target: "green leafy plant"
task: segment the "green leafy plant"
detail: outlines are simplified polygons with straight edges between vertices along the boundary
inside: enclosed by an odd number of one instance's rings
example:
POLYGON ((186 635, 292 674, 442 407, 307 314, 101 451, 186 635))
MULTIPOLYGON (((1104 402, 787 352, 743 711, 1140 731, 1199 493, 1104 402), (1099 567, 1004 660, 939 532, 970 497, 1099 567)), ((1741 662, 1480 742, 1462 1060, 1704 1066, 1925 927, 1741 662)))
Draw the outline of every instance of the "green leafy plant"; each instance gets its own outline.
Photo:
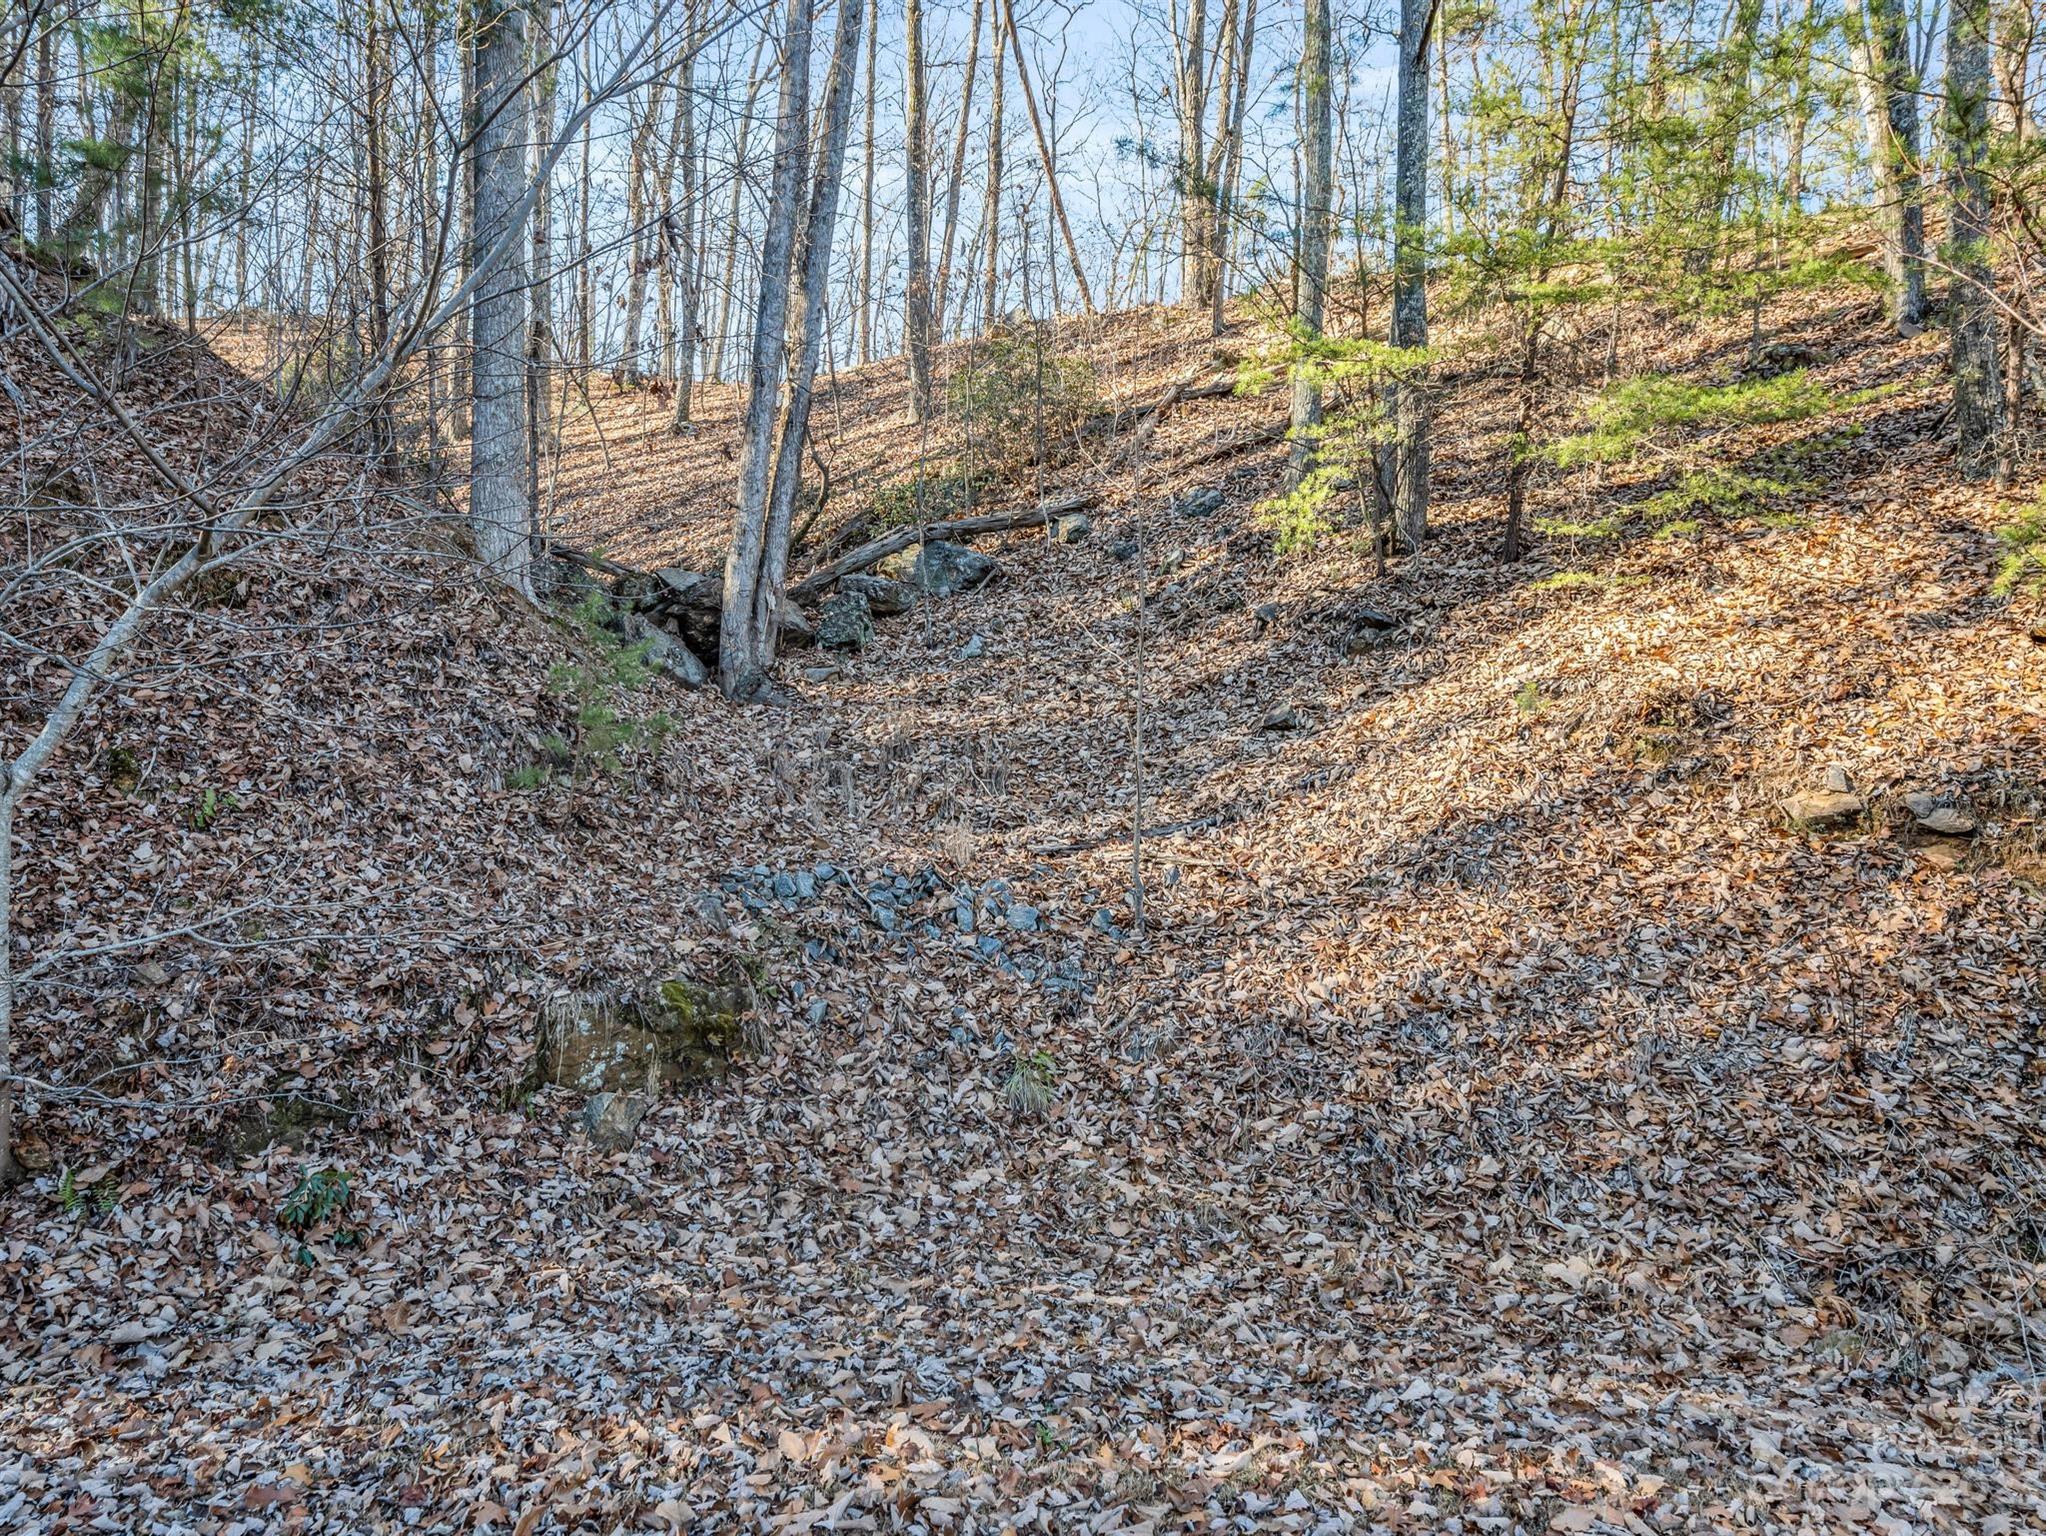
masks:
POLYGON ((1239 369, 1238 394, 1255 395, 1283 380, 1308 380, 1319 386, 1326 402, 1323 418, 1308 439, 1310 467, 1289 490, 1260 504, 1255 514, 1259 525, 1274 534, 1274 552, 1283 555, 1309 552, 1341 526, 1340 499, 1346 493, 1354 497, 1357 519, 1382 537, 1377 483, 1379 455, 1396 439, 1397 430, 1388 412, 1387 386, 1415 376, 1434 356, 1426 348, 1396 348, 1382 342, 1296 335, 1284 348, 1239 369))
POLYGON ((2009 596, 2021 590, 2034 596, 2046 589, 2046 487, 2042 487, 2033 505, 2017 520, 1999 529, 1997 535, 2001 551, 1993 588, 1998 596, 2009 596))
POLYGON ((651 641, 627 642, 610 630, 611 605, 601 594, 591 593, 570 613, 590 659, 558 663, 549 674, 549 691, 568 706, 570 733, 553 732, 542 740, 540 758, 507 774, 507 787, 531 791, 561 779, 575 780, 622 771, 629 752, 657 751, 673 728, 673 720, 663 713, 636 720, 618 708, 619 695, 643 688, 652 676, 651 641))
POLYGON ((235 795, 207 787, 196 797, 186 813, 186 824, 195 832, 206 832, 221 816, 238 808, 240 803, 235 795))
MULTIPOLYGON (((338 1248, 360 1247, 361 1233, 339 1224, 352 1199, 352 1177, 346 1171, 330 1168, 305 1171, 280 1204, 277 1213, 278 1225, 288 1233, 307 1241, 327 1237, 338 1248)), ((310 1248, 302 1240, 296 1255, 300 1263, 310 1266, 314 1261, 310 1248)))
POLYGON ((98 1176, 94 1182, 81 1183, 72 1169, 67 1166, 60 1175, 54 1198, 66 1216, 77 1216, 83 1213, 89 1204, 101 1217, 110 1214, 118 1207, 119 1186, 111 1172, 98 1176))
POLYGON ((1514 698, 1517 713, 1524 718, 1532 718, 1541 714, 1546 708, 1546 703, 1541 696, 1538 683, 1530 678, 1517 689, 1514 698))

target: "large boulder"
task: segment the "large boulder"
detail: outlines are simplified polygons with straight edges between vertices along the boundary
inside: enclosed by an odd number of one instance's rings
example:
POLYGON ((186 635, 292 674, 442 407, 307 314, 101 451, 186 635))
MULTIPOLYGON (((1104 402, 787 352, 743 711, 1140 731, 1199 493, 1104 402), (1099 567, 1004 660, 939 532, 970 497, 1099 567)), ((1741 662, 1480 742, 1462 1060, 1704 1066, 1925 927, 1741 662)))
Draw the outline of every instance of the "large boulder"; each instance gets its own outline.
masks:
MULTIPOLYGON (((723 584, 721 575, 670 567, 660 569, 619 592, 619 597, 637 611, 650 616, 675 633, 699 656, 716 657, 722 621, 723 584)), ((784 602, 781 615, 781 636, 786 645, 801 646, 813 643, 815 631, 806 615, 795 604, 784 602)))
POLYGON ((635 594, 636 606, 673 624, 686 644, 700 655, 716 655, 722 610, 722 578, 718 575, 671 567, 654 571, 651 581, 635 594))
POLYGON ((749 979, 743 973, 728 981, 710 984, 679 978, 593 990, 564 997, 542 1009, 532 1085, 557 1085, 588 1094, 630 1092, 723 1079, 732 1064, 758 1041, 758 1000, 749 979))
POLYGON ((686 687, 695 688, 704 686, 710 675, 705 663, 682 641, 640 615, 624 615, 624 635, 627 640, 646 646, 646 660, 651 667, 686 687))
POLYGON ((853 651, 863 650, 874 638, 873 620, 866 598, 858 591, 841 591, 826 600, 820 607, 817 630, 817 643, 827 649, 853 651))
POLYGON ((844 576, 838 584, 840 592, 855 592, 864 597, 873 616, 880 618, 900 616, 913 610, 922 595, 918 588, 905 582, 864 573, 844 576))
POLYGON ((892 580, 909 583, 934 596, 947 597, 985 585, 998 571, 998 564, 993 558, 963 545, 930 539, 886 557, 876 567, 879 574, 892 580))

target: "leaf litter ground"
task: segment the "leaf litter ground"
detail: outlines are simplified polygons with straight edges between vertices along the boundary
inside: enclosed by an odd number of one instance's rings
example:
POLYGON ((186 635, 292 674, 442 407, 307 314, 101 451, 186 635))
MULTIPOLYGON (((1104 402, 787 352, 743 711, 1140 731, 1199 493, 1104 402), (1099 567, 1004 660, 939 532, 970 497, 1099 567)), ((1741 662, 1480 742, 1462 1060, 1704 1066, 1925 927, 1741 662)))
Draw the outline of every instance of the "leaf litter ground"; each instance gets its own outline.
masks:
MULTIPOLYGON (((1058 472, 1104 493, 1088 542, 1008 541, 997 585, 884 624, 875 647, 763 710, 664 695, 674 738, 622 778, 528 792, 500 788, 563 710, 545 680, 575 642, 476 595, 430 563, 265 560, 232 611, 167 621, 162 653, 206 660, 102 706, 23 826, 22 929, 36 950, 241 913, 210 937, 85 958, 26 999, 23 1071, 178 1113, 30 1094, 36 1179, 3 1208, 0 1524, 44 1531, 491 1530, 2014 1530, 2046 1528, 2042 1390, 2042 683, 2023 608, 1990 594, 1995 498, 1950 488, 1933 347, 1884 341, 1864 313, 1819 302, 1778 315, 1838 386, 1903 385, 1849 409, 1788 516, 1716 519, 1687 538, 1546 539, 1520 569, 1493 562, 1510 384, 1473 371, 1439 408, 1442 536, 1386 580, 1348 539, 1279 563, 1251 517, 1285 450, 1244 441, 1280 409, 1271 399, 1191 404, 1162 421, 1139 492, 1105 451, 1058 472), (596 1153, 559 1089, 522 1095, 538 1000, 572 984, 708 967, 738 953, 770 979, 770 1043, 725 1084, 664 1100, 627 1153, 596 1153), (1841 767, 1870 809, 1828 836, 1785 825, 1775 801, 1841 767), (1900 796, 1923 788, 1972 807, 1983 828, 1962 850, 1917 837, 1900 796), (347 1206, 308 1234, 279 1226, 287 1195, 320 1169, 347 1174, 347 1206), (1141 933, 1128 906, 1128 826, 1152 826, 1141 933), (1130 767, 1139 611, 1146 750, 1141 812, 1130 767), (1206 518, 1173 511, 1172 494, 1212 484, 1228 499, 1206 518), (1359 604, 1397 621, 1387 643, 1357 644, 1359 604), (1017 1109, 1019 1071, 1049 1090, 1040 1113, 1017 1109)), ((715 428, 675 441, 638 398, 598 396, 611 462, 571 431, 563 525, 626 559, 708 564, 726 515, 715 428)), ((1128 400, 1212 359, 1183 324, 1138 314, 1081 339, 1128 400)), ((900 461, 900 387, 863 372, 845 463, 900 461)), ((1621 492, 1581 476, 1542 485, 1543 514, 1566 518, 1621 492)), ((1725 370, 1712 336, 1655 337, 1662 366, 1725 370)))

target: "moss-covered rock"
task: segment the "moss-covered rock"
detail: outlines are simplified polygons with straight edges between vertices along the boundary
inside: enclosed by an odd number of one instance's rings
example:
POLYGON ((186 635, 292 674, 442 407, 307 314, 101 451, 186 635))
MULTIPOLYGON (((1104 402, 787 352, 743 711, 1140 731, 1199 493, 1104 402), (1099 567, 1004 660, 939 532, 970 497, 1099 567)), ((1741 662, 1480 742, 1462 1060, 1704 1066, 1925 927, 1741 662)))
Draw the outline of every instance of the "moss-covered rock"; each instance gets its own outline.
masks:
POLYGON ((651 1089, 723 1079, 733 1062, 758 1044, 758 1000, 750 978, 742 972, 714 984, 678 978, 599 989, 562 998, 542 1011, 533 1086, 556 1085, 587 1093, 651 1089))

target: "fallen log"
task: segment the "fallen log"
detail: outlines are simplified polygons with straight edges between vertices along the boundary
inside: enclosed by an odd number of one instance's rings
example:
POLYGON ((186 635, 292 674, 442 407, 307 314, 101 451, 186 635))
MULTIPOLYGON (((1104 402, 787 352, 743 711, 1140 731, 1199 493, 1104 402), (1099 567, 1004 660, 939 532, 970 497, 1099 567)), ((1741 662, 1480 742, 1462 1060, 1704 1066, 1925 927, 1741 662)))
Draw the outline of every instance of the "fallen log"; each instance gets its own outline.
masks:
POLYGON ((929 524, 903 526, 875 538, 811 573, 788 592, 792 600, 809 602, 841 578, 869 568, 889 556, 929 539, 960 540, 980 535, 1046 525, 1060 517, 1092 507, 1101 500, 1100 492, 1087 492, 1013 511, 977 515, 929 524))
POLYGON ((575 549, 552 539, 546 541, 547 550, 553 557, 565 560, 586 570, 618 579, 636 579, 644 577, 646 573, 599 555, 575 549))
POLYGON ((1147 404, 1102 412, 1088 422, 1085 431, 1092 436, 1120 434, 1136 428, 1140 441, 1133 441, 1128 447, 1138 447, 1148 440, 1158 420, 1175 406, 1186 401, 1220 397, 1234 394, 1238 376, 1233 373, 1187 375, 1175 381, 1158 397, 1147 404))

